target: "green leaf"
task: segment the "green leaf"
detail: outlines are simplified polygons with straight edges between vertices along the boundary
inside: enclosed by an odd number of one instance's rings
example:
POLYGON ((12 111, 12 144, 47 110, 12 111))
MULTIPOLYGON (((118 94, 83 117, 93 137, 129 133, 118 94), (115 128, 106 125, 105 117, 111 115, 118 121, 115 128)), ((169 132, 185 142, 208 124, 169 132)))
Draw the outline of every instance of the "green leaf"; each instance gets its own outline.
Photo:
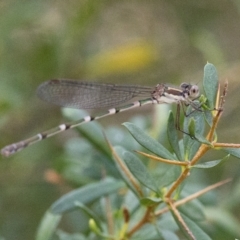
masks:
POLYGON ((196 238, 198 240, 211 240, 211 239, 199 226, 196 221, 193 221, 189 218, 183 214, 181 214, 184 221, 190 229, 193 234, 196 238))
POLYGON ((94 219, 94 220, 96 224, 100 230, 103 230, 101 226, 101 222, 97 215, 90 209, 85 205, 78 201, 76 203, 75 201, 75 206, 80 208, 80 209, 84 211, 85 214, 89 216, 89 218, 94 219))
POLYGON ((192 118, 191 117, 188 125, 188 132, 192 138, 195 134, 195 120, 192 118))
MULTIPOLYGON (((232 235, 230 236, 234 236, 239 237, 235 239, 238 240, 240 236, 239 221, 239 219, 226 209, 226 207, 219 208, 219 206, 217 207, 209 207, 205 208, 205 215, 209 222, 213 223, 215 225, 219 226, 219 227, 223 232, 227 232, 232 235)), ((239 206, 240 205, 236 206, 239 207, 239 206)))
POLYGON ((192 159, 193 154, 190 153, 193 152, 193 148, 195 153, 200 146, 200 143, 195 139, 190 139, 190 137, 188 142, 187 140, 187 144, 184 145, 184 159, 189 161, 190 160, 192 159))
POLYGON ((147 169, 143 163, 133 154, 127 151, 125 151, 123 157, 124 160, 126 164, 131 172, 143 185, 157 193, 159 193, 159 190, 155 180, 152 177, 149 173, 147 169))
MULTIPOLYGON (((181 216, 183 220, 186 224, 190 230, 191 232, 197 240, 211 240, 211 239, 196 223, 196 221, 193 221, 189 218, 183 214, 181 212, 181 216)), ((191 238, 188 233, 184 227, 182 225, 172 211, 171 212, 175 220, 179 227, 186 237, 186 239, 192 240, 192 236, 191 238)))
POLYGON ((205 169, 211 168, 216 166, 229 158, 230 154, 229 154, 222 159, 209 161, 204 163, 197 164, 193 166, 192 167, 192 168, 196 168, 205 169))
MULTIPOLYGON (((196 110, 192 110, 192 106, 188 106, 186 114, 189 116, 184 118, 184 125, 183 123, 184 128, 184 132, 188 133, 189 131, 189 124, 190 126, 190 131, 193 131, 193 126, 191 126, 193 119, 195 123, 194 125, 195 127, 194 135, 192 136, 197 136, 201 141, 201 137, 199 136, 203 135, 205 128, 205 122, 204 113, 196 110)), ((201 144, 200 142, 195 139, 192 139, 189 135, 185 134, 184 133, 183 140, 184 150, 184 154, 185 160, 191 160, 199 148, 201 144)))
MULTIPOLYGON (((195 120, 195 129, 193 129, 195 133, 202 134, 204 133, 205 127, 205 121, 204 112, 196 110, 195 110, 190 106, 189 106, 186 111, 187 117, 184 118, 184 131, 189 131, 189 125, 192 124, 191 121, 195 120)), ((186 136, 190 137, 187 135, 186 135, 186 136)))
POLYGON ((209 126, 211 127, 213 122, 213 112, 209 110, 205 110, 204 112, 205 116, 205 119, 209 126))
POLYGON ((166 159, 172 159, 176 160, 176 157, 169 152, 166 148, 154 139, 152 138, 143 131, 138 127, 131 123, 126 123, 128 122, 122 124, 128 129, 128 130, 138 143, 156 155, 166 159))
POLYGON ((189 132, 190 136, 195 138, 195 140, 200 141, 198 142, 205 144, 210 145, 212 144, 208 141, 207 140, 207 139, 203 137, 203 135, 199 133, 201 131, 195 131, 195 126, 196 126, 195 124, 196 122, 194 118, 191 118, 189 124, 188 129, 189 127, 189 132))
POLYGON ((235 157, 240 158, 240 148, 221 148, 221 150, 223 150, 231 155, 235 157))
MULTIPOLYGON (((157 192, 163 187, 167 186, 177 179, 181 172, 181 170, 179 166, 176 166, 168 164, 163 163, 159 163, 155 169, 156 171, 154 175, 155 176, 154 180, 152 176, 151 177, 151 181, 155 183, 152 184, 152 188, 154 184, 155 186, 154 188, 157 189, 157 192)), ((126 150, 121 150, 120 147, 117 147, 116 152, 122 155, 118 155, 122 157, 121 158, 125 160, 126 158, 125 154, 126 150)), ((130 169, 129 169, 132 173, 133 174, 135 173, 130 169)), ((131 153, 134 157, 137 157, 131 153)), ((133 169, 133 171, 137 171, 135 170, 133 169)), ((138 177, 134 175, 136 178, 138 177)), ((140 179, 138 179, 141 183, 140 179)), ((140 161, 139 158, 138 161, 140 161)), ((135 163, 138 164, 138 162, 135 163)), ((130 166, 129 164, 128 168, 130 166)), ((143 165, 144 167, 146 166, 144 165, 143 165)), ((134 165, 133 168, 135 167, 134 165)))
POLYGON ((201 164, 197 164, 193 166, 192 167, 192 168, 196 168, 205 169, 214 167, 218 165, 221 161, 222 160, 214 160, 212 161, 206 162, 201 164))
POLYGON ((162 202, 163 202, 162 199, 158 198, 148 197, 144 198, 143 198, 140 200, 141 204, 145 205, 146 206, 152 206, 157 205, 162 202))
POLYGON ((212 108, 211 110, 207 105, 207 100, 206 96, 202 95, 201 95, 198 100, 199 100, 202 110, 203 109, 205 117, 205 119, 209 126, 212 126, 213 114, 212 108))
MULTIPOLYGON (((180 212, 189 217, 191 220, 196 221, 201 221, 205 220, 204 209, 204 207, 200 201, 201 200, 195 199, 192 200, 192 201, 185 203, 185 204, 178 207, 179 212, 180 212)), ((187 197, 186 193, 187 191, 184 192, 185 197, 187 197)), ((189 195, 189 192, 188 193, 189 195)))
POLYGON ((156 167, 156 171, 158 171, 158 173, 156 175, 155 179, 157 179, 157 184, 159 189, 161 189, 164 187, 168 186, 172 183, 177 180, 177 179, 181 173, 181 168, 178 166, 163 163, 159 163, 157 169, 156 167))
MULTIPOLYGON (((176 160, 176 157, 170 153, 167 149, 158 142, 150 137, 144 132, 141 129, 130 123, 125 123, 122 125, 126 126, 129 131, 132 135, 139 143, 150 151, 163 158, 176 160)), ((176 178, 179 176, 181 169, 177 166, 175 166, 163 163, 159 163, 158 166, 160 166, 160 170, 159 172, 157 182, 158 180, 158 189, 160 189, 165 186, 167 186, 177 179, 176 178)))
MULTIPOLYGON (((128 240, 166 240, 166 239, 163 239, 161 232, 160 231, 162 230, 157 229, 157 227, 153 225, 155 224, 150 224, 146 223, 128 240)), ((168 239, 169 240, 170 240, 170 238, 168 239)))
POLYGON ((64 213, 76 209, 75 201, 76 202, 77 201, 81 202, 85 204, 92 202, 101 197, 116 191, 120 188, 124 187, 125 184, 123 182, 114 180, 112 179, 105 179, 102 181, 97 183, 93 183, 88 185, 72 191, 63 196, 59 199, 51 206, 50 211, 55 214, 64 213))
MULTIPOLYGON (((127 185, 133 192, 138 198, 139 196, 139 195, 135 188, 132 184, 128 177, 127 178, 126 174, 120 165, 121 164, 117 161, 116 160, 116 165, 119 172, 122 178, 127 185)), ((113 152, 114 150, 117 156, 118 154, 119 160, 119 161, 123 162, 124 165, 126 163, 123 160, 124 157, 123 157, 126 150, 126 149, 122 148, 124 147, 119 146, 115 146, 114 148, 113 146, 113 152)))
POLYGON ((168 126, 167 131, 169 142, 174 152, 179 160, 183 160, 183 158, 179 147, 178 138, 178 132, 176 128, 174 119, 172 111, 170 111, 168 121, 168 126))
POLYGON ((36 236, 36 240, 48 240, 52 239, 52 237, 55 232, 58 225, 60 221, 62 216, 57 214, 57 215, 52 213, 48 211, 47 211, 43 217, 41 221, 40 225, 38 228, 36 236))
POLYGON ((179 240, 179 237, 174 233, 172 231, 166 230, 163 229, 161 232, 162 235, 162 239, 165 240, 171 240, 169 239, 174 240, 179 240))
POLYGON ((204 137, 203 136, 203 135, 197 133, 196 132, 194 137, 197 138, 195 139, 201 143, 211 146, 213 145, 204 137))
POLYGON ((218 76, 217 71, 214 65, 210 63, 207 63, 204 68, 203 89, 204 88, 205 93, 208 100, 208 105, 210 109, 214 109, 215 105, 216 97, 218 89, 218 76))
POLYGON ((56 234, 57 234, 59 240, 86 240, 87 238, 83 235, 78 233, 72 234, 67 233, 59 229, 58 229, 56 234))

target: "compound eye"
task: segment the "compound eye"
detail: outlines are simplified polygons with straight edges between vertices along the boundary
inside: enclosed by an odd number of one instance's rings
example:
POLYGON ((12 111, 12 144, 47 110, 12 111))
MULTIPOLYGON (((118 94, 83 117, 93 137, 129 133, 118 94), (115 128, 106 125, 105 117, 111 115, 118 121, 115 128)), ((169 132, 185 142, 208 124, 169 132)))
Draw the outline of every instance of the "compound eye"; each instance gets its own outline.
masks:
POLYGON ((184 90, 185 90, 190 87, 190 84, 186 83, 182 83, 180 86, 181 89, 184 90))
POLYGON ((197 85, 193 85, 190 90, 190 98, 193 99, 197 98, 199 95, 199 89, 197 85))

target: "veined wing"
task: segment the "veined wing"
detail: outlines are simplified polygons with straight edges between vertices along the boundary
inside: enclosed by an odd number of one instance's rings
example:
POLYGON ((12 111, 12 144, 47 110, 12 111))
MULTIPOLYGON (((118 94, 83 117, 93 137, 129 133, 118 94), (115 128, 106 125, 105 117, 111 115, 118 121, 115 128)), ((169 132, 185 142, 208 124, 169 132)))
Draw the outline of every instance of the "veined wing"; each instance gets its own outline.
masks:
POLYGON ((37 93, 39 97, 45 101, 61 106, 74 108, 81 109, 90 109, 99 108, 114 107, 131 99, 137 97, 151 97, 152 87, 147 87, 135 85, 128 85, 106 84, 102 83, 79 81, 73 80, 59 79, 52 80, 42 83, 38 88, 37 93))

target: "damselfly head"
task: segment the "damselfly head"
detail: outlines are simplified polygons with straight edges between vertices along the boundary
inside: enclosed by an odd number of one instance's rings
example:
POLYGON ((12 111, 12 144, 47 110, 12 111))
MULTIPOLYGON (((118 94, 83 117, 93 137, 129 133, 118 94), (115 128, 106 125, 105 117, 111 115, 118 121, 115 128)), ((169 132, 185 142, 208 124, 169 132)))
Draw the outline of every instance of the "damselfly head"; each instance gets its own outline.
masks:
POLYGON ((184 94, 187 94, 188 98, 192 100, 193 100, 199 97, 200 93, 199 91, 199 87, 196 85, 192 85, 188 83, 182 83, 180 86, 180 87, 183 91, 184 94))

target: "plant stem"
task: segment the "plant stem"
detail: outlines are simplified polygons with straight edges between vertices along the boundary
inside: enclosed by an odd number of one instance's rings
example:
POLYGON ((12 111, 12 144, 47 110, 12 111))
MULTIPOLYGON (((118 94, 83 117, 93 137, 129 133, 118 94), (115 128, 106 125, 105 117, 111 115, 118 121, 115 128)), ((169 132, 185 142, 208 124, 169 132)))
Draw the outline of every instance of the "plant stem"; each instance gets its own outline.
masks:
POLYGON ((149 222, 150 216, 152 212, 153 208, 152 210, 152 207, 148 207, 142 219, 131 229, 127 235, 129 237, 130 237, 139 229, 146 223, 149 222))

